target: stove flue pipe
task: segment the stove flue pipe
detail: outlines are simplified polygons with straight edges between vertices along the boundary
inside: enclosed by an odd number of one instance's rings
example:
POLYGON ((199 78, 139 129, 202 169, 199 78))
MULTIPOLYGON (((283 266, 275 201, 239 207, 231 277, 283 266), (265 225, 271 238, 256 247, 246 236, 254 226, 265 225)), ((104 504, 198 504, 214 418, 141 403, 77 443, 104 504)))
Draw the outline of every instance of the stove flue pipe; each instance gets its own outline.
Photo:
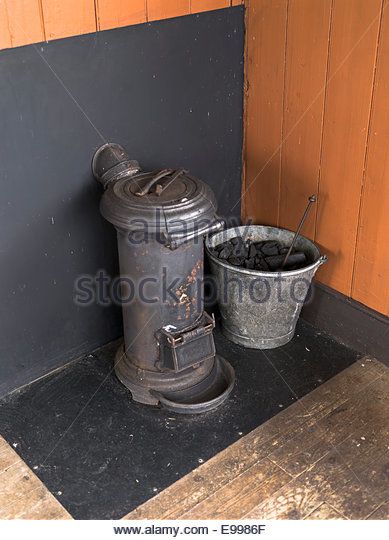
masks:
POLYGON ((95 178, 102 184, 105 190, 113 182, 115 182, 121 178, 133 176, 140 171, 139 163, 135 160, 131 160, 123 147, 116 143, 106 143, 95 152, 92 162, 92 171, 95 178))

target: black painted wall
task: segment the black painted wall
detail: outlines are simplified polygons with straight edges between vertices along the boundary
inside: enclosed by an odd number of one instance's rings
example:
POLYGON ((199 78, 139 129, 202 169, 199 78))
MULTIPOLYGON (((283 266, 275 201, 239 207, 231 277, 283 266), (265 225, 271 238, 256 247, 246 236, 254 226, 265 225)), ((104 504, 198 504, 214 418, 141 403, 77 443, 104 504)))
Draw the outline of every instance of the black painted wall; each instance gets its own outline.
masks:
POLYGON ((0 320, 0 395, 29 382, 76 357, 119 336, 121 332, 121 310, 94 305, 88 308, 77 307, 73 301, 74 280, 81 274, 93 274, 102 267, 111 275, 116 275, 117 261, 114 229, 99 216, 100 188, 91 177, 90 162, 94 150, 105 141, 117 141, 124 145, 144 168, 184 166, 209 183, 217 193, 222 215, 229 215, 240 193, 242 130, 243 53, 243 12, 240 7, 223 10, 19 48, 0 52, 0 167, 1 189, 0 219, 1 289, 0 320))

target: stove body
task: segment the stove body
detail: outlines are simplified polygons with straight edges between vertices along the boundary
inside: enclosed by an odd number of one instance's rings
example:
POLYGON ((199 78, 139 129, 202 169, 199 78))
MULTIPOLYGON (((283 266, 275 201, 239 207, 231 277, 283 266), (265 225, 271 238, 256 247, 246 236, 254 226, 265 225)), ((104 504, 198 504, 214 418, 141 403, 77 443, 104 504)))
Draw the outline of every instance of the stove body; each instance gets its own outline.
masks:
POLYGON ((130 390, 134 400, 148 405, 160 405, 176 412, 191 413, 203 412, 217 407, 229 396, 234 384, 234 373, 232 367, 216 353, 213 337, 214 319, 203 310, 203 235, 222 229, 223 223, 216 217, 216 203, 213 193, 208 186, 182 169, 168 169, 147 173, 141 172, 138 162, 130 160, 123 147, 109 142, 97 150, 92 162, 93 173, 105 188, 100 207, 102 215, 116 227, 117 233, 120 268, 120 278, 124 333, 124 344, 118 350, 115 361, 115 371, 118 378, 130 390))

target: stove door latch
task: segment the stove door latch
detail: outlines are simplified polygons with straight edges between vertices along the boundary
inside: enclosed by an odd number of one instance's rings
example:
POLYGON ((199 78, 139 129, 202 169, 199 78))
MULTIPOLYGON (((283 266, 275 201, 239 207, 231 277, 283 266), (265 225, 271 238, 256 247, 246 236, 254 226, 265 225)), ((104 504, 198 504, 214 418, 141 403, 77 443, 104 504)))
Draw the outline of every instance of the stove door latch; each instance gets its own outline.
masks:
POLYGON ((180 332, 171 332, 172 326, 170 325, 163 327, 159 332, 157 337, 160 347, 160 361, 158 366, 161 371, 170 371, 179 372, 189 368, 215 356, 215 346, 212 332, 215 326, 214 316, 210 316, 205 311, 196 326, 180 332))

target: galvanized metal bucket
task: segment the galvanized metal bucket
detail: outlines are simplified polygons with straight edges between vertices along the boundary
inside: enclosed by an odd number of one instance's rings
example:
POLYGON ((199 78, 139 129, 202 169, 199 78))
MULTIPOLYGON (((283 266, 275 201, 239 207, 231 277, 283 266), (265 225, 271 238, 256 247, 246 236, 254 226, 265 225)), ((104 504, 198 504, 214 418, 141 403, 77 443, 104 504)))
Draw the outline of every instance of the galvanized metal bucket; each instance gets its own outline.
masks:
POLYGON ((303 235, 298 237, 295 246, 296 250, 306 253, 308 265, 302 269, 290 271, 266 272, 237 267, 215 257, 209 249, 234 237, 238 237, 256 242, 267 240, 274 240, 285 246, 290 246, 294 233, 284 229, 267 226, 242 226, 225 230, 206 239, 206 250, 210 263, 212 273, 216 281, 218 302, 222 319, 222 329, 227 338, 234 342, 249 348, 270 349, 284 345, 293 338, 297 321, 308 292, 312 279, 320 265, 327 260, 327 256, 321 256, 318 247, 303 235))

